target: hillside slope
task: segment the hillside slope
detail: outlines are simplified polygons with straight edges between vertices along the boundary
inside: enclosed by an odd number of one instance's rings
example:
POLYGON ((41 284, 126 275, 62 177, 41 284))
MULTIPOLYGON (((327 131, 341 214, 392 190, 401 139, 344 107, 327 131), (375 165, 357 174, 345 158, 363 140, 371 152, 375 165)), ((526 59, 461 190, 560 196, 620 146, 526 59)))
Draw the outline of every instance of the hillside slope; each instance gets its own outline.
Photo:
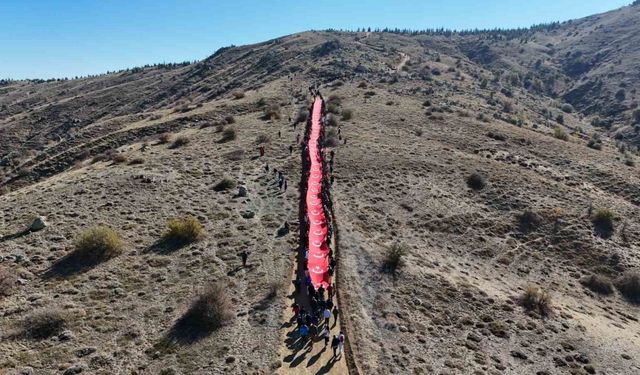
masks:
POLYGON ((300 162, 298 148, 303 130, 296 122, 309 105, 308 87, 318 83, 332 113, 326 133, 335 155, 333 196, 337 223, 338 277, 342 324, 349 340, 350 370, 364 374, 413 373, 540 374, 637 373, 640 368, 638 304, 619 281, 638 271, 640 245, 640 183, 637 148, 640 144, 637 91, 640 85, 639 34, 640 6, 631 6, 583 19, 526 30, 459 33, 305 32, 254 45, 226 48, 195 64, 136 69, 83 79, 49 82, 9 81, 0 85, 0 287, 7 288, 2 275, 10 275, 11 292, 0 290, 0 373, 58 374, 79 367, 87 373, 187 374, 272 373, 282 367, 312 366, 311 359, 296 363, 281 362, 290 279, 296 239, 300 162), (208 284, 224 284, 234 317, 220 329, 192 341, 167 341, 194 299, 208 284), (96 224, 114 228, 126 243, 120 256, 67 273, 54 273, 72 250, 79 234, 96 224), (206 231, 202 240, 166 251, 159 245, 169 219, 187 215, 197 218, 206 231), (64 332, 38 339, 21 334, 25 319, 32 311, 61 310, 67 318, 64 332), (522 294, 534 285, 552 297, 529 311, 521 305, 522 294), (389 247, 404 248, 403 264, 392 274, 382 270, 389 247), (37 233, 22 232, 35 216, 45 216, 50 225, 37 233), (237 188, 214 188, 225 179, 247 187, 247 197, 238 196, 237 188), (283 171, 290 185, 286 192, 278 188, 273 170, 283 171), (250 250, 249 267, 240 267, 239 252, 250 250), (293 228, 287 236, 277 234, 286 220, 293 228), (611 228, 597 218, 612 215, 611 228), (266 156, 259 158, 257 146, 266 145, 266 156), (484 184, 467 181, 476 172, 484 184))

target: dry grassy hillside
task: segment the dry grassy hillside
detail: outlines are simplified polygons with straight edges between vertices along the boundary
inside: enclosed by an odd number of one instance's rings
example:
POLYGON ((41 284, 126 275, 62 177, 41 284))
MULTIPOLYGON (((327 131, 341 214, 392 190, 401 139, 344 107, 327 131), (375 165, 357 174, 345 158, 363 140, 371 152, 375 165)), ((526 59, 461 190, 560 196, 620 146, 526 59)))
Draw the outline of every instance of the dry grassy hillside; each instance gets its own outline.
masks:
POLYGON ((300 160, 296 141, 304 129, 293 126, 308 106, 307 87, 318 82, 331 111, 327 136, 336 156, 332 191, 337 223, 338 284, 343 328, 349 340, 347 361, 352 373, 371 374, 633 374, 640 371, 639 307, 640 176, 637 164, 640 132, 637 97, 640 6, 634 6, 557 25, 524 31, 475 33, 305 32, 254 45, 221 49, 209 58, 194 64, 145 68, 81 79, 50 82, 8 81, 0 89, 0 374, 156 374, 289 373, 342 371, 305 359, 295 364, 283 360, 285 325, 297 227, 300 160), (81 240, 83 233, 95 227, 104 240, 98 247, 81 240), (283 170, 290 184, 286 193, 278 188, 272 169, 283 170), (35 216, 45 216, 48 226, 38 231, 25 231, 35 216), (248 267, 241 267, 239 252, 250 250, 248 267), (283 236, 277 232, 287 220, 293 231, 283 236), (266 144, 266 157, 258 158, 257 146, 266 144), (239 196, 238 185, 247 187, 247 197, 239 196))

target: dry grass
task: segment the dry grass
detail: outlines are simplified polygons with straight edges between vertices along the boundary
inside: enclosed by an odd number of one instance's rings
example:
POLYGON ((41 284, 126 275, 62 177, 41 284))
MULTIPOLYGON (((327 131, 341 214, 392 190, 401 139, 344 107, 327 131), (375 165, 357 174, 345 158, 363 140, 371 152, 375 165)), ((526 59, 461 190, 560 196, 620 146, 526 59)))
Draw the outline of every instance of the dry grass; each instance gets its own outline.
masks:
POLYGON ((557 127, 554 129, 553 136, 556 138, 564 141, 568 141, 569 137, 568 135, 563 128, 559 127, 557 127))
POLYGON ((234 91, 232 94, 235 100, 237 100, 241 99, 245 97, 245 93, 242 91, 241 91, 237 90, 239 91, 234 91))
POLYGON ((15 275, 5 268, 0 266, 0 300, 4 297, 8 296, 12 293, 16 283, 16 279, 15 275))
POLYGON ((62 311, 55 309, 46 309, 34 312, 26 316, 21 323, 21 329, 24 336, 33 339, 45 339, 58 334, 65 328, 67 324, 65 315, 62 311))
POLYGON ((204 229, 198 220, 194 217, 190 216, 185 216, 187 217, 176 218, 168 220, 167 224, 168 230, 164 233, 163 238, 165 241, 176 244, 183 245, 197 241, 204 236, 204 229))
POLYGON ((520 298, 519 302, 527 311, 539 313, 542 316, 546 316, 550 315, 552 307, 551 306, 551 296, 545 291, 538 287, 530 284, 526 286, 524 291, 520 298))
POLYGON ((121 153, 119 154, 114 154, 111 158, 112 162, 115 164, 120 164, 125 162, 129 159, 128 158, 125 154, 121 154, 121 153))
POLYGON ((129 161, 128 165, 140 165, 145 163, 145 159, 141 158, 140 156, 129 161))
POLYGON ((158 141, 159 144, 166 144, 171 140, 172 136, 172 134, 170 133, 164 133, 160 135, 158 141))
POLYGON ((267 144, 271 142, 271 140, 269 136, 264 134, 261 134, 257 136, 255 143, 258 145, 267 144))
POLYGON ((625 298, 634 303, 640 303, 640 273, 636 272, 627 272, 614 283, 616 287, 625 298))
POLYGON ((341 115, 342 113, 342 120, 344 121, 348 121, 352 119, 353 117, 353 110, 349 109, 343 109, 341 115))
POLYGON ((281 118, 281 109, 279 105, 275 104, 272 104, 263 109, 263 119, 266 120, 280 120, 281 118))
POLYGON ((224 122, 227 124, 231 124, 235 123, 235 117, 231 115, 228 115, 224 117, 224 122))
POLYGON ((123 250, 123 243, 118 233, 112 229, 104 226, 98 226, 89 229, 84 232, 77 238, 75 242, 73 254, 75 258, 86 263, 94 264, 114 257, 120 254, 123 250))

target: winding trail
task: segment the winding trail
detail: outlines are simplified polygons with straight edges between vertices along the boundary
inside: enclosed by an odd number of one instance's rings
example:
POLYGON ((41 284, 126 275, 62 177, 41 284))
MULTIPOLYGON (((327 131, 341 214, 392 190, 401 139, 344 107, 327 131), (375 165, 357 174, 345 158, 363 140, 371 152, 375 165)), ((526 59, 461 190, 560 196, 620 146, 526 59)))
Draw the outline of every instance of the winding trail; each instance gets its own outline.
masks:
POLYGON ((317 96, 313 105, 311 130, 308 145, 309 156, 311 161, 310 170, 308 181, 306 201, 307 209, 307 216, 309 221, 308 264, 308 268, 313 286, 317 289, 322 286, 326 289, 329 285, 330 280, 329 273, 329 248, 327 244, 328 225, 323 208, 322 195, 322 178, 323 162, 321 153, 318 145, 322 124, 320 123, 322 114, 322 100, 317 96))

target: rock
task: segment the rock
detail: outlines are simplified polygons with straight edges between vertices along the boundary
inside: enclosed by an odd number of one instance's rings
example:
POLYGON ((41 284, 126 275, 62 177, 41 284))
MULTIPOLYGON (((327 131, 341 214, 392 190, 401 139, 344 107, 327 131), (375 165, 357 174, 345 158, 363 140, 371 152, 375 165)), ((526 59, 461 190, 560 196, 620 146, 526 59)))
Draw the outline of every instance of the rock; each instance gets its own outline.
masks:
POLYGON ((472 332, 468 334, 467 339, 475 342, 479 342, 483 339, 481 337, 476 334, 472 332))
POLYGON ((82 373, 84 369, 82 366, 78 365, 74 365, 66 370, 63 374, 64 375, 73 375, 77 374, 82 373))
POLYGON ((246 197, 247 195, 247 187, 244 185, 240 185, 238 188, 238 197, 246 197))
POLYGON ((236 359, 234 358, 236 357, 230 356, 226 358, 225 361, 227 364, 234 363, 236 359))
POLYGON ((581 363, 584 364, 588 364, 589 362, 589 360, 586 354, 582 353, 577 353, 579 354, 575 354, 573 357, 576 361, 581 363))
POLYGON ((627 360, 632 359, 630 358, 632 357, 627 354, 624 353, 622 354, 621 355, 622 358, 627 360))
POLYGON ((77 357, 84 357, 91 354, 95 353, 97 350, 96 348, 92 347, 86 347, 88 348, 83 348, 76 351, 75 353, 77 357))
POLYGON ((400 332, 407 332, 408 330, 408 328, 406 326, 402 325, 401 324, 398 328, 400 332))
POLYGON ((19 375, 34 375, 35 373, 33 368, 31 367, 25 367, 21 369, 16 373, 19 375))
POLYGON ((585 371, 590 374, 595 374, 596 372, 595 368, 593 366, 589 365, 585 365, 584 368, 585 371))
POLYGON ((521 352, 516 350, 513 350, 510 352, 512 357, 524 360, 525 360, 529 357, 527 355, 521 352))
POLYGON ((47 223, 44 216, 39 216, 34 219, 29 229, 32 231, 38 231, 43 229, 49 225, 47 223))
POLYGON ((74 338, 74 336, 72 332, 68 330, 66 330, 64 331, 58 335, 58 339, 61 341, 68 341, 74 338))

